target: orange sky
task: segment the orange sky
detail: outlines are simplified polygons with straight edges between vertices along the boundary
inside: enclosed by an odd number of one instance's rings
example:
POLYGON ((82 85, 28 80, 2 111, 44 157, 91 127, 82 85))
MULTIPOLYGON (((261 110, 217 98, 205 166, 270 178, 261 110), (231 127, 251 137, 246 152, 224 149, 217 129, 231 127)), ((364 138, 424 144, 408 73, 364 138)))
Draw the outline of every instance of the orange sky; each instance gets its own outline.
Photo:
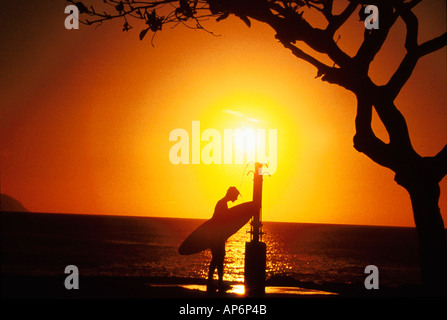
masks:
MULTIPOLYGON (((167 217, 209 218, 215 204, 225 193, 228 186, 234 185, 241 190, 244 202, 251 199, 252 175, 244 174, 245 165, 223 164, 173 165, 169 160, 169 150, 175 143, 169 141, 169 132, 180 127, 191 133, 191 121, 200 121, 202 130, 213 128, 218 130, 243 128, 254 124, 247 117, 261 120, 258 128, 277 129, 277 171, 264 179, 263 219, 277 221, 414 226, 411 207, 407 192, 393 181, 393 172, 379 166, 352 148, 356 98, 344 89, 314 79, 316 72, 314 68, 294 57, 274 39, 274 33, 266 26, 254 22, 249 30, 241 21, 233 18, 219 23, 209 22, 206 26, 221 37, 180 27, 173 30, 169 27, 155 36, 155 48, 149 41, 138 41, 138 30, 121 32, 122 22, 106 24, 96 29, 82 25, 80 30, 65 30, 64 2, 51 4, 29 1, 30 5, 9 3, 6 11, 15 15, 1 20, 8 22, 2 31, 2 59, 0 131, 1 191, 21 201, 29 211, 160 216, 167 217), (244 114, 245 118, 223 111, 232 110, 244 114)), ((435 155, 447 142, 446 48, 422 59, 396 101, 407 120, 414 146, 422 155, 435 155)), ((385 82, 403 55, 403 23, 399 22, 384 46, 384 51, 373 63, 372 78, 379 83, 385 82)), ((445 1, 429 1, 416 11, 420 16, 420 42, 445 32, 445 1)), ((352 20, 338 43, 350 53, 357 37, 361 40, 363 23, 352 20)), ((441 210, 447 222, 447 182, 445 178, 441 184, 441 210)), ((384 136, 377 124, 378 135, 384 136)))

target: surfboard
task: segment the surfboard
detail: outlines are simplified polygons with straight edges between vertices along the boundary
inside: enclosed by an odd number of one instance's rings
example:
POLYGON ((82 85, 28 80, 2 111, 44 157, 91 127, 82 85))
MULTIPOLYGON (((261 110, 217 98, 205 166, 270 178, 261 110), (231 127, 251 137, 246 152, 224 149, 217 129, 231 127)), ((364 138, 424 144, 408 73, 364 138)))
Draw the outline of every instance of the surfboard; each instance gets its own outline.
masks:
POLYGON ((255 213, 255 207, 253 202, 246 202, 230 208, 227 216, 218 219, 209 219, 192 232, 184 241, 180 246, 178 250, 180 255, 189 255, 197 253, 210 248, 215 245, 225 241, 245 225, 255 213))

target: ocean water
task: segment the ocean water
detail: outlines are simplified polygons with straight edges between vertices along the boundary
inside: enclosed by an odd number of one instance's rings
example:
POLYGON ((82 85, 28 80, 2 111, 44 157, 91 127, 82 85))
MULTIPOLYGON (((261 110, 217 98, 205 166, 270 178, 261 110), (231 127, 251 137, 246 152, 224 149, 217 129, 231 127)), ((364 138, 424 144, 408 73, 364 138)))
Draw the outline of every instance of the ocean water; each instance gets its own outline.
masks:
MULTIPOLYGON (((66 265, 76 265, 82 275, 164 277, 206 278, 208 265, 211 258, 209 250, 190 256, 179 256, 177 249, 183 240, 205 220, 162 218, 81 215, 24 213, 7 213, 1 212, 1 272, 25 275, 62 275, 66 265)), ((385 227, 264 222, 264 241, 267 245, 267 277, 286 276, 302 281, 317 283, 363 283, 366 276, 364 270, 367 265, 375 265, 379 268, 380 284, 390 286, 420 283, 417 236, 414 228, 385 227)), ((225 280, 242 282, 244 278, 244 260, 245 242, 249 240, 248 225, 228 240, 226 245, 225 280)))

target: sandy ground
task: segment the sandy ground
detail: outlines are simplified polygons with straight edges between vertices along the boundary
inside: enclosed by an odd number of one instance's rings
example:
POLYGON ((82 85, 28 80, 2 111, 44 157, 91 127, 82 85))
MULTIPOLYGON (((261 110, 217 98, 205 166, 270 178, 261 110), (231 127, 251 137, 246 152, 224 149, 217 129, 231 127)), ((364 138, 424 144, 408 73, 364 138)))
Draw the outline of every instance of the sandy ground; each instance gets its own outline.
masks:
POLYGON ((401 317, 403 310, 409 314, 415 310, 428 310, 432 313, 438 310, 445 313, 446 296, 428 296, 421 293, 420 288, 411 287, 401 288, 382 288, 373 292, 367 291, 359 286, 355 287, 339 284, 328 284, 320 285, 301 283, 288 279, 275 279, 267 281, 266 294, 252 297, 240 293, 241 283, 227 283, 235 290, 224 293, 206 293, 206 279, 190 279, 170 277, 145 278, 141 277, 94 277, 84 276, 79 279, 79 289, 67 290, 64 285, 65 276, 26 276, 2 274, 1 283, 2 310, 24 319, 34 318, 38 315, 44 315, 46 319, 50 318, 61 319, 62 315, 70 315, 72 319, 94 315, 103 318, 175 319, 279 319, 298 318, 312 314, 320 318, 339 314, 345 316, 351 314, 356 318, 361 318, 359 314, 382 318, 385 314, 390 317, 401 317))

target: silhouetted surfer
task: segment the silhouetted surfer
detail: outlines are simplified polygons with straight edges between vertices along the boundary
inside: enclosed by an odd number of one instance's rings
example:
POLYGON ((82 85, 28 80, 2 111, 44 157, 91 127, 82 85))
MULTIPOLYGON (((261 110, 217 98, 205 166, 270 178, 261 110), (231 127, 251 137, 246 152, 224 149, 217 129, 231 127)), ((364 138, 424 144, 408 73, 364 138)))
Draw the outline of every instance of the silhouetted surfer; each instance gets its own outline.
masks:
MULTIPOLYGON (((208 291, 213 290, 213 277, 216 267, 218 271, 218 286, 219 290, 224 290, 223 286, 223 274, 225 251, 225 240, 221 241, 223 242, 218 242, 211 247, 212 259, 210 263, 209 269, 208 280, 208 291)), ((235 186, 231 186, 227 191, 226 195, 221 199, 217 202, 212 219, 219 224, 219 221, 224 221, 228 214, 228 202, 231 201, 233 202, 236 201, 240 193, 235 186)))

